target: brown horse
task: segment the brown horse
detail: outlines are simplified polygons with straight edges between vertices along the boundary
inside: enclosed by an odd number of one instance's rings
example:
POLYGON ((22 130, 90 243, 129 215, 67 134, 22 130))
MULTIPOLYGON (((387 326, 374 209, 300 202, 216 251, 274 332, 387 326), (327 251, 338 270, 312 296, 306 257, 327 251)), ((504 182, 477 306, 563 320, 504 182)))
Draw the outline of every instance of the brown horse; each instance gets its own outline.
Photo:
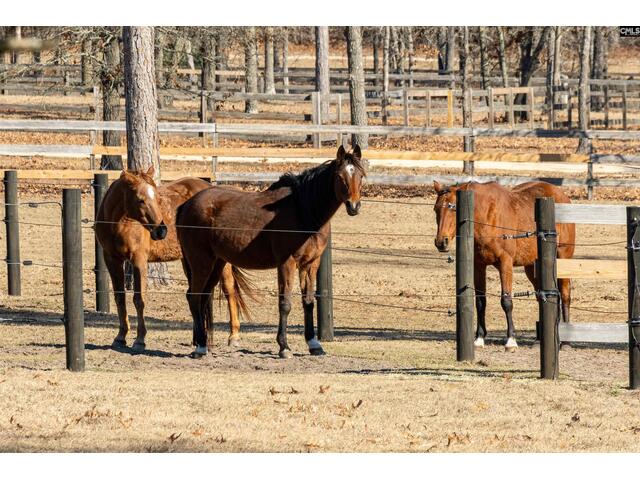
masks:
MULTIPOLYGON (((117 347, 125 346, 129 323, 126 309, 124 263, 127 259, 133 266, 134 288, 133 299, 138 318, 137 337, 133 345, 135 349, 144 350, 146 330, 144 318, 144 300, 147 284, 147 262, 166 262, 181 259, 181 251, 174 224, 176 209, 195 194, 212 186, 199 178, 185 178, 157 187, 153 179, 153 167, 146 172, 123 171, 119 179, 113 182, 105 194, 97 215, 95 231, 98 239, 103 248, 105 261, 111 278, 120 324, 119 331, 113 343, 117 347)), ((239 309, 246 314, 246 306, 240 288, 249 288, 246 280, 237 269, 229 267, 222 272, 223 279, 221 287, 228 301, 231 331, 228 344, 237 346, 240 326, 238 318, 239 309)))
POLYGON ((286 330, 288 315, 291 309, 291 295, 295 270, 298 269, 304 314, 305 336, 311 355, 321 355, 325 353, 316 337, 313 319, 315 277, 330 229, 330 220, 343 202, 349 215, 357 215, 360 207, 360 193, 366 166, 357 145, 349 155, 342 146, 338 150, 336 159, 304 171, 300 175, 286 174, 264 191, 255 193, 220 189, 211 189, 200 192, 178 209, 177 220, 178 236, 183 252, 183 263, 189 282, 187 297, 194 321, 195 359, 207 353, 206 325, 211 322, 207 297, 218 282, 225 265, 230 263, 241 268, 256 269, 278 268, 279 326, 277 337, 280 358, 288 358, 292 355, 287 342, 286 330))
MULTIPOLYGON (((440 252, 447 252, 456 232, 455 206, 457 189, 474 191, 474 261, 476 305, 478 320, 475 345, 483 348, 486 334, 485 316, 486 302, 486 270, 488 265, 492 265, 499 271, 501 284, 501 305, 507 320, 507 338, 505 349, 511 352, 517 348, 512 315, 512 279, 514 266, 524 266, 527 277, 537 291, 534 275, 534 264, 537 257, 536 237, 513 238, 514 234, 535 231, 534 212, 535 198, 552 197, 556 203, 570 203, 570 199, 557 187, 545 182, 527 182, 510 189, 505 188, 494 182, 482 184, 473 182, 455 186, 445 187, 434 181, 437 200, 434 208, 438 227, 435 244, 440 252), (506 227, 501 229, 493 226, 506 227)), ((557 224, 556 228, 558 233, 557 258, 571 258, 574 252, 575 224, 557 224)), ((571 297, 571 284, 569 279, 558 279, 561 296, 563 321, 568 322, 571 297)))

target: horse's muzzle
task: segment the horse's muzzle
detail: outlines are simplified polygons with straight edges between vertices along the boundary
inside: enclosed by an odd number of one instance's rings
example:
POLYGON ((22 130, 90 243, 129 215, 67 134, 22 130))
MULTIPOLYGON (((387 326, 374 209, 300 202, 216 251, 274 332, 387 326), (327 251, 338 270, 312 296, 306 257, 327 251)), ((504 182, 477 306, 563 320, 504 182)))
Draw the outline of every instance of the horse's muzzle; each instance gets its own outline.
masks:
POLYGON ((151 238, 155 241, 158 240, 162 240, 166 238, 168 232, 168 228, 162 221, 161 224, 157 226, 152 228, 150 231, 151 238))
POLYGON ((361 201, 353 202, 349 200, 345 202, 345 204, 348 215, 353 216, 358 215, 361 204, 361 201))
POLYGON ((440 252, 444 253, 449 251, 450 249, 449 242, 449 238, 448 237, 444 237, 440 240, 439 241, 437 237, 435 240, 435 245, 439 252, 440 252))

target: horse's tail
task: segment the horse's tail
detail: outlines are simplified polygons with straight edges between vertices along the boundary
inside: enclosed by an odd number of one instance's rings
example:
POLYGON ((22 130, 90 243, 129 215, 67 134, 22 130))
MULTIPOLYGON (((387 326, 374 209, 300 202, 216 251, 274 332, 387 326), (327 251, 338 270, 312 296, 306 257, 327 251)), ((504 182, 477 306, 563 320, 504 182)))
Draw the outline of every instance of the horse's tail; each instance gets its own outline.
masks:
MULTIPOLYGON (((256 300, 255 290, 256 290, 255 284, 251 281, 247 272, 235 266, 232 266, 232 274, 234 281, 234 292, 240 315, 246 319, 251 319, 251 311, 246 301, 246 297, 256 300)), ((222 295, 220 295, 220 303, 222 300, 222 295)))

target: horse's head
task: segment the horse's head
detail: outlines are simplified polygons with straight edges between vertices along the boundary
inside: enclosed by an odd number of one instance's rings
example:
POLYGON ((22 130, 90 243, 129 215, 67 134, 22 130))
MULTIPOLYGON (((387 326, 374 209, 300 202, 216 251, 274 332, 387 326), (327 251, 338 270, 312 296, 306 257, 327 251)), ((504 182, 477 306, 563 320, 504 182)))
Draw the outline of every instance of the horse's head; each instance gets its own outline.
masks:
POLYGON ((342 145, 338 148, 336 159, 335 190, 338 201, 345 204, 347 212, 350 216, 358 215, 361 204, 361 189, 363 184, 363 180, 366 175, 365 161, 361 155, 361 150, 359 146, 355 145, 351 153, 347 153, 342 145))
POLYGON ((123 171, 120 178, 125 188, 124 198, 126 213, 128 217, 141 223, 150 233, 152 240, 161 240, 165 238, 167 234, 167 227, 164 222, 162 212, 160 207, 158 194, 156 185, 153 179, 154 168, 153 166, 146 172, 123 171))
POLYGON ((443 186, 438 182, 434 180, 434 187, 437 197, 434 208, 438 228, 435 240, 435 245, 440 252, 448 252, 452 241, 456 233, 456 214, 455 210, 456 194, 457 186, 443 186))

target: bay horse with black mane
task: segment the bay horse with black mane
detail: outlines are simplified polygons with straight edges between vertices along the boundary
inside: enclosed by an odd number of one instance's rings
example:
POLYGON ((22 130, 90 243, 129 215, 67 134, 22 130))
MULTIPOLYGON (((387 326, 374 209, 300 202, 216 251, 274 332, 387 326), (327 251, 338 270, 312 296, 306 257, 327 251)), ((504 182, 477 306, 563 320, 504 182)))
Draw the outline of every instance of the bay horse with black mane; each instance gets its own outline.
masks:
MULTIPOLYGON (((570 203, 570 199, 560 188, 545 182, 526 182, 509 190, 495 182, 481 184, 473 182, 452 186, 443 186, 434 181, 437 200, 434 207, 438 229, 434 243, 440 252, 448 252, 456 232, 455 206, 457 189, 474 191, 474 276, 476 307, 478 319, 475 346, 482 347, 487 333, 485 321, 486 299, 486 270, 489 265, 494 266, 499 272, 501 284, 501 305, 507 319, 507 340, 505 346, 506 351, 514 351, 517 347, 513 321, 512 282, 514 266, 524 266, 527 277, 537 292, 538 288, 534 276, 534 266, 537 255, 537 244, 535 236, 523 238, 512 238, 518 234, 535 231, 534 210, 536 198, 551 197, 558 203, 570 203)), ((557 224, 558 258, 570 258, 574 255, 575 224, 557 224)), ((561 296, 563 321, 568 322, 571 298, 571 279, 557 279, 561 296)))
POLYGON ((356 145, 350 154, 340 145, 335 159, 297 174, 286 174, 263 192, 244 192, 219 188, 204 190, 182 205, 177 214, 178 237, 183 251, 183 264, 189 283, 187 297, 193 318, 195 347, 192 357, 199 358, 207 353, 206 326, 211 323, 211 311, 207 307, 208 297, 220 278, 221 272, 228 263, 243 269, 263 269, 278 268, 279 326, 277 336, 280 358, 292 357, 287 341, 287 320, 290 311, 294 272, 298 269, 304 314, 304 331, 310 355, 324 355, 321 343, 316 339, 313 317, 316 273, 330 232, 330 220, 341 205, 345 204, 347 213, 352 216, 359 213, 362 181, 365 176, 365 162, 361 157, 361 149, 356 145))
MULTIPOLYGON (((119 179, 113 182, 105 194, 97 215, 95 229, 96 235, 103 249, 105 262, 111 278, 120 325, 118 334, 112 344, 116 347, 126 347, 126 337, 130 328, 126 307, 124 262, 128 261, 133 265, 134 288, 133 299, 137 314, 137 336, 133 345, 134 349, 144 350, 146 331, 144 316, 144 299, 147 286, 147 262, 166 262, 181 259, 181 249, 176 235, 175 220, 176 209, 195 194, 211 187, 210 183, 198 178, 184 178, 157 187, 153 179, 153 166, 146 172, 123 171, 119 179)), ((227 298, 230 320, 229 345, 237 346, 239 337, 239 311, 248 314, 241 290, 250 287, 246 279, 238 269, 229 266, 222 273, 221 289, 227 298)))

